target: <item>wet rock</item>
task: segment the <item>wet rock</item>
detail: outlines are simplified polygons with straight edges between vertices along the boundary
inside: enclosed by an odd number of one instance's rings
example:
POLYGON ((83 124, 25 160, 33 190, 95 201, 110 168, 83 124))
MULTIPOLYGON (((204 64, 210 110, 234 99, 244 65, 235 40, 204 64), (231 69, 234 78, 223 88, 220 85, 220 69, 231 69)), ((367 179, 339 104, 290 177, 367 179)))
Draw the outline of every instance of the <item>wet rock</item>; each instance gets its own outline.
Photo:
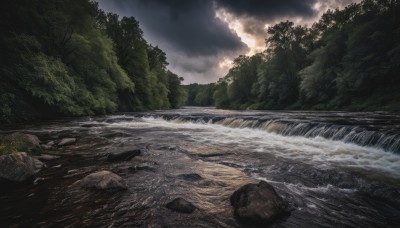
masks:
POLYGON ((18 132, 5 136, 3 139, 5 143, 12 143, 16 144, 19 150, 25 152, 39 153, 42 152, 41 146, 40 145, 40 141, 37 136, 30 134, 26 134, 18 132))
POLYGON ((49 141, 48 143, 44 144, 41 145, 42 148, 46 150, 52 149, 55 144, 55 142, 53 141, 49 141))
POLYGON ((49 146, 45 144, 40 146, 43 148, 41 149, 48 150, 52 148, 52 146, 49 146))
POLYGON ((59 147, 65 146, 72 145, 76 143, 76 138, 63 138, 58 144, 59 147))
POLYGON ((199 174, 194 173, 191 173, 187 174, 182 174, 177 177, 188 181, 197 181, 203 179, 199 174))
POLYGON ((180 197, 178 198, 177 198, 167 204, 166 205, 167 208, 174 211, 184 213, 192 213, 196 208, 193 204, 180 197))
POLYGON ((57 159, 59 158, 59 156, 46 154, 42 154, 39 156, 34 156, 34 158, 41 160, 45 160, 47 161, 57 159))
POLYGON ((107 161, 113 161, 111 162, 118 161, 127 161, 131 159, 136 156, 140 155, 142 152, 142 150, 140 149, 136 149, 132 150, 122 151, 113 152, 109 153, 107 157, 107 161))
POLYGON ((286 208, 287 204, 283 200, 276 192, 272 186, 264 181, 259 182, 261 183, 255 184, 249 184, 245 185, 234 192, 230 199, 231 204, 234 208, 234 213, 237 218, 242 221, 255 223, 260 224, 269 224, 273 222, 277 219, 287 214, 286 208))
POLYGON ((125 190, 127 189, 127 185, 124 179, 123 179, 119 176, 109 171, 101 171, 90 174, 84 178, 76 182, 74 183, 84 188, 100 190, 125 190))
POLYGON ((16 141, 15 140, 23 142, 31 145, 38 146, 39 146, 41 141, 39 140, 37 136, 30 134, 26 134, 18 132, 14 133, 13 133, 4 137, 4 140, 16 141))
POLYGON ((0 179, 4 179, 12 181, 20 182, 24 181, 28 179, 38 172, 39 172, 42 167, 44 167, 44 164, 38 160, 28 155, 24 152, 15 152, 9 155, 4 155, 0 156, 0 179))

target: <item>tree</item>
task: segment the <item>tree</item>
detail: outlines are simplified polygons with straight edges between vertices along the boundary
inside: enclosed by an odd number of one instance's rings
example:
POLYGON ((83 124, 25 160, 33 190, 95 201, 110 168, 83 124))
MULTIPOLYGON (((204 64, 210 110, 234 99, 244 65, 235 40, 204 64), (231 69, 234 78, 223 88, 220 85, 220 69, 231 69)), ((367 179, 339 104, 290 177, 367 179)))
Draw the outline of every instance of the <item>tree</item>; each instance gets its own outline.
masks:
POLYGON ((159 48, 148 44, 143 37, 143 33, 139 26, 139 23, 132 17, 124 17, 120 20, 118 15, 110 13, 106 14, 100 10, 97 16, 99 23, 99 27, 115 42, 115 48, 119 61, 119 63, 129 76, 131 80, 135 83, 135 87, 134 91, 123 91, 120 95, 122 110, 127 111, 137 111, 153 109, 172 108, 179 107, 180 103, 182 88, 177 91, 172 91, 169 87, 179 88, 181 80, 176 80, 166 68, 168 64, 166 54, 159 48), (176 98, 172 98, 173 94, 180 96, 176 98), (170 102, 174 99, 173 104, 170 102))
POLYGON ((183 94, 179 79, 172 83, 166 69, 166 54, 158 48, 147 44, 137 21, 132 17, 119 19, 118 15, 105 13, 98 9, 97 3, 87 0, 67 0, 63 1, 45 0, 4 0, 0 15, 0 73, 1 77, 0 90, 0 122, 46 117, 90 115, 112 113, 116 111, 129 111, 160 108, 170 108, 171 91, 168 87, 173 85, 179 95, 173 106, 178 107, 181 102, 183 94))
POLYGON ((298 100, 299 94, 299 86, 301 78, 298 71, 306 65, 307 55, 311 49, 310 45, 312 37, 308 28, 296 26, 290 21, 282 22, 268 29, 268 36, 266 40, 268 48, 266 51, 267 63, 261 65, 258 72, 259 76, 259 98, 266 99, 260 102, 265 104, 265 108, 281 109, 293 104, 298 100))
POLYGON ((228 87, 228 83, 223 79, 221 80, 219 80, 215 87, 215 91, 213 95, 214 103, 215 101, 215 106, 218 108, 229 108, 230 104, 230 103, 227 90, 228 87))
POLYGON ((185 91, 180 85, 184 78, 180 77, 179 77, 175 74, 169 71, 167 72, 168 76, 168 80, 169 82, 168 86, 169 92, 168 97, 171 108, 177 108, 181 106, 185 101, 187 95, 185 91))

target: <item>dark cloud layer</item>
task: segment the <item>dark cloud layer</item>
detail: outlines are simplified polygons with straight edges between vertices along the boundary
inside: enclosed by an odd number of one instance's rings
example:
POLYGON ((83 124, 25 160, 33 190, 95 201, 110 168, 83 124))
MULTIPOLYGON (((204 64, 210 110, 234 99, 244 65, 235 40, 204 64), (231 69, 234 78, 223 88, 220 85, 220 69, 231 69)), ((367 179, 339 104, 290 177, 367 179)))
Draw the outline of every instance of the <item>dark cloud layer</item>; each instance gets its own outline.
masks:
POLYGON ((238 16, 255 17, 262 20, 272 20, 280 17, 291 16, 311 17, 315 15, 316 12, 312 9, 313 4, 318 0, 248 0, 244 1, 238 0, 217 0, 216 2, 217 6, 221 7, 234 14, 238 16))
POLYGON ((219 63, 224 59, 232 59, 240 54, 245 54, 250 50, 236 33, 230 29, 227 23, 216 17, 216 10, 223 10, 240 19, 244 32, 257 36, 257 40, 263 42, 265 34, 264 26, 266 22, 274 22, 278 20, 292 17, 311 18, 316 15, 313 6, 317 0, 195 0, 98 0, 100 8, 107 11, 114 12, 122 16, 133 16, 138 20, 146 38, 152 45, 157 45, 166 52, 170 64, 169 68, 186 79, 185 82, 206 82, 215 81, 226 73, 226 69, 219 68, 219 63))
MULTIPOLYGON (((138 20, 145 31, 151 36, 153 40, 160 40, 161 38, 172 47, 183 51, 190 56, 205 55, 211 55, 216 54, 221 51, 234 51, 245 48, 239 37, 235 34, 222 22, 215 18, 215 14, 211 1, 195 0, 186 1, 172 0, 116 0, 112 1, 106 0, 102 0, 100 6, 107 4, 112 8, 117 8, 125 14, 131 13, 138 20)), ((106 9, 111 11, 113 9, 106 9)))

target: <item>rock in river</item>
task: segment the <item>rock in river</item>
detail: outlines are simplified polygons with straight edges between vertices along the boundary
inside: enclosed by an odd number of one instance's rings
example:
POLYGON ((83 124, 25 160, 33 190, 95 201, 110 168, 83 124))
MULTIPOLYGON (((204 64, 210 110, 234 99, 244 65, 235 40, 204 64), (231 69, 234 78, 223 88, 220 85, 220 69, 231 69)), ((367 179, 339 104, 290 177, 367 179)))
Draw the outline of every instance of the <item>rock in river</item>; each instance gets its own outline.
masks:
POLYGON ((37 136, 30 134, 26 134, 18 132, 10 134, 4 137, 3 140, 8 143, 12 143, 16 144, 19 150, 25 152, 31 152, 38 153, 42 152, 42 150, 40 146, 40 141, 37 136))
POLYGON ((58 144, 59 147, 64 146, 72 145, 76 143, 76 138, 63 138, 58 144))
POLYGON ((56 159, 60 158, 59 156, 47 154, 42 154, 39 156, 35 156, 33 157, 40 160, 44 160, 47 161, 56 159))
POLYGON ((177 198, 167 204, 166 205, 167 208, 178 212, 187 213, 192 213, 196 208, 193 204, 180 197, 178 198, 177 198))
POLYGON ((114 152, 110 152, 107 157, 107 160, 110 161, 127 161, 131 159, 136 156, 140 155, 142 151, 141 149, 133 149, 135 150, 120 151, 114 152))
POLYGON ((234 208, 235 215, 238 219, 243 221, 256 223, 263 224, 268 224, 274 221, 287 213, 286 208, 286 204, 280 196, 279 196, 271 185, 264 181, 262 181, 258 184, 249 184, 245 185, 234 192, 230 199, 231 204, 234 208))
POLYGON ((24 152, 15 152, 9 155, 4 155, 0 156, 0 179, 5 179, 18 182, 24 181, 31 177, 35 174, 40 171, 44 164, 38 160, 31 157, 24 152))
POLYGON ((100 190, 125 190, 127 189, 127 185, 124 179, 123 179, 119 176, 109 171, 101 171, 90 174, 84 178, 74 183, 84 188, 100 190))

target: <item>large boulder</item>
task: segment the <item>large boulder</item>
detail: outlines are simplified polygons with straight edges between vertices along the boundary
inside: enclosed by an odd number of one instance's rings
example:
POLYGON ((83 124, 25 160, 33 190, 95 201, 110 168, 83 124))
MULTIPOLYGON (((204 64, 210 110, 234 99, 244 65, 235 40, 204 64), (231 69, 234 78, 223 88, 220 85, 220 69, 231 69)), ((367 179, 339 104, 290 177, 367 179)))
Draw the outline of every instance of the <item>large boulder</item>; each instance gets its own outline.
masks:
POLYGON ((74 183, 84 188, 99 190, 125 190, 127 189, 127 185, 124 179, 123 179, 119 176, 109 171, 101 171, 90 174, 77 182, 74 183))
POLYGON ((4 179, 12 181, 20 182, 24 181, 28 179, 38 172, 45 165, 37 159, 31 157, 24 152, 15 152, 9 155, 4 155, 0 156, 0 179, 4 179))
POLYGON ((192 213, 196 208, 193 204, 180 197, 178 198, 177 198, 167 204, 166 205, 167 208, 174 211, 184 213, 192 213))
POLYGON ((116 161, 127 161, 131 159, 136 156, 140 155, 142 152, 142 150, 140 149, 132 149, 134 150, 118 151, 114 152, 110 152, 107 157, 107 161, 115 162, 116 161))
POLYGON ((19 151, 37 153, 43 152, 42 151, 40 144, 41 142, 37 136, 30 134, 26 134, 18 132, 5 136, 3 139, 4 143, 11 144, 15 146, 19 151))
POLYGON ((255 184, 249 184, 245 185, 234 192, 230 199, 231 204, 234 208, 234 213, 237 218, 242 221, 255 223, 260 224, 269 224, 288 213, 286 209, 287 205, 280 196, 279 196, 271 185, 264 181, 259 182, 261 183, 255 184))
POLYGON ((65 146, 72 145, 76 143, 76 138, 63 138, 58 144, 59 147, 65 146))

